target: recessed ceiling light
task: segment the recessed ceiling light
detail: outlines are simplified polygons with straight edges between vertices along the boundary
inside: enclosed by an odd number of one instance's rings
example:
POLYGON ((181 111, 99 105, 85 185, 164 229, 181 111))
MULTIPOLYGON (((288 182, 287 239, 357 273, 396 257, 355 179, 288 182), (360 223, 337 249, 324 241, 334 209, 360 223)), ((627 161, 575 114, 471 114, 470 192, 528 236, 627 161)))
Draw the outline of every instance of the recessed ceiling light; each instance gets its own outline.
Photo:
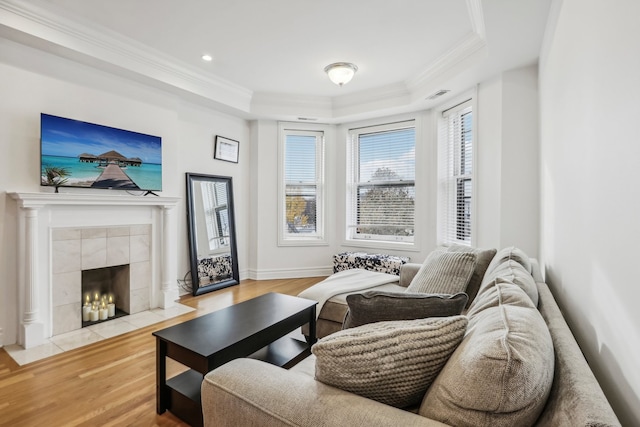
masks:
POLYGON ((214 59, 213 58, 211 55, 207 54, 203 54, 201 58, 203 61, 210 62, 214 59))

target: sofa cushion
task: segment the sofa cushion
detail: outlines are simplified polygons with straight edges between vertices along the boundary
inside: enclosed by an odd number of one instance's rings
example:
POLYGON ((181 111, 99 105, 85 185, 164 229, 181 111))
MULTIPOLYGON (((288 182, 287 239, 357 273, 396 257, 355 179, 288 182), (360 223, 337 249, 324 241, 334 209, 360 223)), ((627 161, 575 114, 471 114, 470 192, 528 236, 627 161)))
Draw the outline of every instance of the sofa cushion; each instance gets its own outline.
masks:
POLYGON ((316 357, 316 380, 386 404, 398 407, 405 407, 419 403, 428 387, 462 339, 466 329, 468 319, 464 316, 452 316, 435 318, 371 323, 359 327, 342 330, 319 340, 312 348, 312 352, 316 357))
POLYGON ((432 317, 446 317, 460 314, 464 308, 468 299, 466 293, 460 293, 452 295, 444 294, 431 294, 399 292, 387 292, 374 290, 362 293, 348 295, 346 299, 349 308, 344 322, 343 329, 360 326, 365 324, 383 321, 404 320, 411 320, 432 317))
POLYGON ((479 294, 468 313, 469 325, 466 335, 426 394, 420 409, 420 414, 447 424, 459 426, 526 426, 533 425, 544 407, 551 388, 554 372, 554 349, 548 329, 540 314, 524 291, 516 285, 499 280, 494 285, 479 294))
POLYGON ((531 274, 527 272, 525 268, 519 263, 513 260, 506 260, 499 264, 488 274, 486 276, 484 281, 486 285, 483 290, 491 286, 493 282, 498 279, 504 279, 505 282, 509 282, 517 285, 524 290, 527 295, 529 296, 536 308, 538 304, 538 289, 536 283, 531 274))
POLYGON ((465 292, 470 279, 473 273, 476 263, 476 255, 471 252, 444 252, 436 250, 430 253, 418 272, 411 282, 406 291, 413 293, 446 294, 455 294, 461 292, 465 292))
POLYGON ((476 248, 455 244, 445 248, 447 252, 472 252, 476 254, 476 264, 472 275, 467 287, 466 292, 468 296, 467 309, 475 298, 477 294, 489 265, 498 251, 494 248, 476 248))
POLYGON ((530 260, 528 256, 525 252, 518 248, 512 246, 504 248, 498 251, 491 261, 489 265, 486 270, 485 275, 490 274, 497 266, 506 261, 511 260, 515 261, 521 264, 529 274, 532 272, 532 266, 530 260))

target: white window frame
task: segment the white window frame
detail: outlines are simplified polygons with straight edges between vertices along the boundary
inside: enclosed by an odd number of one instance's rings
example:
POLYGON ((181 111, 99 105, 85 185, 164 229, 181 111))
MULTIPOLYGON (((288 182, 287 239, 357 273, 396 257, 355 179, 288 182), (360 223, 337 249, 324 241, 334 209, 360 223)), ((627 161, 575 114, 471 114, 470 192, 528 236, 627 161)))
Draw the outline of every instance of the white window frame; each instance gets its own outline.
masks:
MULTIPOLYGON (((345 245, 350 246, 411 250, 417 249, 416 230, 420 227, 414 219, 414 232, 413 236, 391 236, 369 235, 361 233, 356 234, 357 197, 358 191, 358 171, 359 159, 357 158, 359 151, 357 146, 360 135, 411 128, 415 129, 415 151, 414 162, 417 162, 417 148, 420 137, 418 120, 414 117, 389 123, 365 125, 348 129, 347 134, 347 170, 345 223, 345 245)), ((415 197, 414 202, 414 218, 418 217, 418 170, 414 176, 413 185, 415 197)))
POLYGON ((230 241, 229 231, 228 200, 227 184, 224 182, 216 182, 212 183, 203 181, 200 187, 201 196, 204 211, 205 223, 208 239, 208 255, 228 252, 230 241), (224 192, 223 197, 225 201, 218 206, 217 202, 220 198, 218 192, 223 186, 224 192), (212 194, 204 190, 206 189, 212 190, 212 194), (206 186, 206 184, 214 184, 210 186, 206 186), (223 234, 226 230, 227 235, 223 234))
POLYGON ((326 184, 325 179, 326 173, 325 168, 326 158, 325 149, 326 139, 329 129, 327 125, 317 125, 298 123, 290 123, 280 122, 278 130, 278 246, 307 246, 328 245, 325 222, 326 214, 326 184), (316 179, 313 183, 316 187, 316 233, 289 233, 286 221, 286 189, 287 185, 285 169, 286 149, 286 139, 287 135, 307 135, 316 137, 315 161, 316 165, 316 179))
POLYGON ((437 114, 438 142, 438 245, 456 245, 475 246, 477 230, 476 224, 477 188, 477 181, 476 177, 478 144, 477 119, 477 106, 475 92, 459 99, 438 110, 437 114), (468 111, 472 111, 471 173, 461 174, 458 166, 461 159, 460 134, 452 134, 450 127, 450 120, 457 120, 468 111), (471 184, 471 194, 469 226, 470 229, 468 239, 460 238, 457 232, 460 218, 458 194, 457 188, 461 180, 468 180, 471 184))

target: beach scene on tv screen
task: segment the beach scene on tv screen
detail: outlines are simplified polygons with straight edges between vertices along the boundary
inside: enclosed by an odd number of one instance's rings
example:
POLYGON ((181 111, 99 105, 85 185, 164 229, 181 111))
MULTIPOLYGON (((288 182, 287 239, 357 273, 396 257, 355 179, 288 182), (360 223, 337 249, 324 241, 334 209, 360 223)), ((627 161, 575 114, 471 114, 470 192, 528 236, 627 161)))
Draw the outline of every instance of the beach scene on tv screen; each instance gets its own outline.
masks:
POLYGON ((41 185, 131 190, 158 191, 162 189, 162 154, 160 137, 50 115, 41 114, 41 185))

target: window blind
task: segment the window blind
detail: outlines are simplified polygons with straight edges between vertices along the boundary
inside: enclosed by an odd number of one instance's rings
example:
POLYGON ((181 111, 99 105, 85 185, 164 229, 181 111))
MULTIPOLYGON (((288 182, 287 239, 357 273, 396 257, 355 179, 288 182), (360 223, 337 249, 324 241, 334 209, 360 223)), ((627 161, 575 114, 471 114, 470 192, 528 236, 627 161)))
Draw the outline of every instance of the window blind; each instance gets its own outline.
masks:
POLYGON ((473 114, 470 100, 444 112, 439 127, 439 239, 441 243, 471 245, 472 231, 473 162, 473 114))
POLYGON ((351 199, 348 223, 350 237, 354 239, 366 239, 412 241, 414 233, 415 201, 415 128, 413 122, 391 126, 359 129, 351 132, 351 151, 350 155, 352 176, 350 189, 351 199))
POLYGON ((303 132, 289 131, 285 133, 284 150, 284 181, 285 193, 284 202, 285 206, 283 219, 285 223, 284 235, 291 237, 306 237, 319 236, 321 231, 319 220, 320 205, 322 202, 320 198, 322 182, 322 132, 303 132))

